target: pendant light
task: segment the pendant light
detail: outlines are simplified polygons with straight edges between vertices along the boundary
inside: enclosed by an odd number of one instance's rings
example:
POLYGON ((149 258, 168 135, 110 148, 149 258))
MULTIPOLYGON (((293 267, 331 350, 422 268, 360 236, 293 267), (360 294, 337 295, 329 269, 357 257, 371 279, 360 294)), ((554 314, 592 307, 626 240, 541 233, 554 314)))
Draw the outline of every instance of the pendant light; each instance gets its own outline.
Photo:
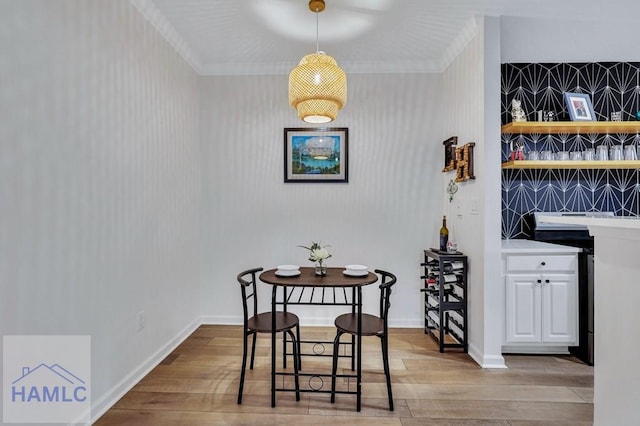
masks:
POLYGON ((318 35, 318 14, 325 9, 325 0, 309 0, 309 9, 316 14, 316 53, 306 55, 302 58, 297 67, 292 70, 289 77, 289 104, 297 110, 299 118, 306 122, 316 124, 325 123, 335 120, 338 112, 345 105, 347 92, 346 83, 346 76, 344 72, 337 64, 334 58, 319 50, 318 35))

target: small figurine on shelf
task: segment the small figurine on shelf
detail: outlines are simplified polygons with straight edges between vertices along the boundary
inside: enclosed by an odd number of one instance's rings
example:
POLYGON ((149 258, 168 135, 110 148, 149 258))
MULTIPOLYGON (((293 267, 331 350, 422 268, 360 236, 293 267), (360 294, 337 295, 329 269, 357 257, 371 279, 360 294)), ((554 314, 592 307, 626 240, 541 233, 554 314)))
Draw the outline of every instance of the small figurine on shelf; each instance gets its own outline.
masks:
POLYGON ((522 104, 520 100, 514 98, 512 101, 512 108, 511 113, 513 122, 526 122, 527 120, 526 115, 522 107, 522 104))
POLYGON ((551 122, 555 121, 555 112, 553 111, 545 111, 544 116, 544 121, 547 122, 551 122))

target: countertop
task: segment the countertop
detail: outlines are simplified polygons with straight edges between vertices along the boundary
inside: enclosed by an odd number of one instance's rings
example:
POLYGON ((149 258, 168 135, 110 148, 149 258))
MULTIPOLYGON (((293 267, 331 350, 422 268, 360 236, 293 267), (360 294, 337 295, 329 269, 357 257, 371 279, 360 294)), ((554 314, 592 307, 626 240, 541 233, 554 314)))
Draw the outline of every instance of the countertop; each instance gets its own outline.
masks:
POLYGON ((502 240, 502 253, 511 254, 572 254, 581 252, 582 249, 574 247, 560 245, 537 241, 522 239, 508 239, 506 240, 502 240))
POLYGON ((597 226, 601 227, 623 229, 640 229, 640 217, 616 216, 604 218, 600 217, 578 216, 540 216, 540 221, 543 222, 556 223, 573 224, 597 226))

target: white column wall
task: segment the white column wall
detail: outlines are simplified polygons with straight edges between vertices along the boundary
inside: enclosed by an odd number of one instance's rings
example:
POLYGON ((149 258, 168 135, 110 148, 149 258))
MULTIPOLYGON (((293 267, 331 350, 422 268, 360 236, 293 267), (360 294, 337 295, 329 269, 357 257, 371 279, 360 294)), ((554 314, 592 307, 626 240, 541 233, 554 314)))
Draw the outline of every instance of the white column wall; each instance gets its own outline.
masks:
POLYGON ((484 146, 485 181, 483 203, 485 233, 483 242, 484 258, 484 295, 483 299, 484 315, 483 321, 484 343, 480 365, 487 368, 506 368, 502 353, 504 314, 504 289, 501 260, 501 211, 502 207, 501 198, 501 146, 500 113, 501 109, 500 94, 501 75, 500 66, 500 36, 501 32, 499 17, 484 17, 484 80, 484 137, 486 142, 484 146))
POLYGON ((499 248, 500 238, 499 227, 500 207, 499 190, 500 186, 499 161, 499 87, 494 84, 486 85, 486 81, 495 82, 499 77, 498 47, 487 46, 485 31, 490 30, 488 41, 495 43, 495 24, 486 25, 482 17, 477 22, 477 34, 442 75, 444 120, 441 126, 441 140, 457 135, 459 147, 474 141, 474 165, 475 179, 457 183, 458 189, 450 202, 446 189, 449 181, 455 179, 455 171, 442 174, 441 182, 444 210, 449 220, 450 239, 458 243, 458 248, 469 257, 469 285, 468 294, 470 354, 482 367, 504 368, 504 361, 500 353, 501 335, 501 305, 495 301, 501 296, 502 288, 499 273, 499 248), (485 90, 491 91, 495 90, 495 96, 487 96, 485 90))

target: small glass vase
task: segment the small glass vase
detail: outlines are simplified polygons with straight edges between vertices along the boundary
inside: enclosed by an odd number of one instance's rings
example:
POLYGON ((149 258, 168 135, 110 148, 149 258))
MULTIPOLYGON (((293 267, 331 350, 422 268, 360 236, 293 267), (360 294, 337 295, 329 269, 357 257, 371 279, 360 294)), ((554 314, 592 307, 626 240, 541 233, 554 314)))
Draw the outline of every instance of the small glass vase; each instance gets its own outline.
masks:
POLYGON ((326 267, 321 261, 315 263, 315 275, 320 276, 325 276, 326 274, 326 267))

